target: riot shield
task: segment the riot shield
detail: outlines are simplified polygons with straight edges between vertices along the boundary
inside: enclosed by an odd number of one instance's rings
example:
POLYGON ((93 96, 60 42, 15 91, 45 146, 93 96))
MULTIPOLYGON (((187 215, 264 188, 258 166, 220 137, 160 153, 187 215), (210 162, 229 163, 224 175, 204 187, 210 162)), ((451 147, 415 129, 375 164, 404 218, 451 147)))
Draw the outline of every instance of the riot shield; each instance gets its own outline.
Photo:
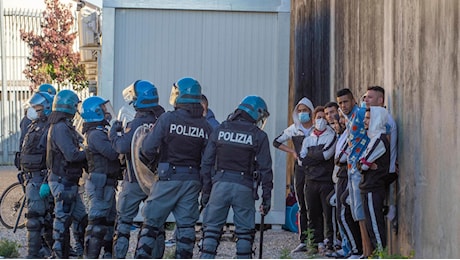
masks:
POLYGON ((135 130, 132 141, 131 146, 131 150, 133 169, 139 184, 142 190, 148 195, 150 194, 150 190, 154 182, 158 179, 156 173, 152 172, 139 158, 140 148, 144 139, 147 135, 150 130, 154 125, 150 125, 145 124, 140 126, 135 130))
POLYGON ((135 118, 136 111, 135 110, 132 106, 128 105, 123 105, 120 109, 118 115, 117 120, 121 121, 123 125, 123 127, 126 127, 127 123, 131 121, 135 118))

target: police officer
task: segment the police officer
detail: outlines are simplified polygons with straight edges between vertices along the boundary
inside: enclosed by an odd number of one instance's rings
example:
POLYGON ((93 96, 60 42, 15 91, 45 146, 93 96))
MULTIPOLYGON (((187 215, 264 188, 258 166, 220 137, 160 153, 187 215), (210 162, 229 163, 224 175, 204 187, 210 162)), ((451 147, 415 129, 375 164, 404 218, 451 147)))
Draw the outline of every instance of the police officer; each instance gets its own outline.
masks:
POLYGON ((50 209, 50 191, 46 179, 47 174, 46 161, 46 143, 49 126, 48 120, 48 116, 51 112, 51 108, 53 101, 53 96, 45 92, 37 92, 32 96, 28 102, 34 113, 29 112, 29 116, 32 121, 24 138, 21 154, 20 164, 23 171, 26 175, 27 183, 26 187, 27 209, 26 219, 27 237, 27 258, 38 258, 50 256, 53 243, 52 234, 52 219, 50 209), (39 251, 42 248, 47 251, 39 251))
POLYGON ((233 207, 234 217, 235 233, 237 237, 236 248, 236 258, 252 258, 253 251, 252 247, 255 235, 255 200, 259 199, 257 193, 257 183, 261 180, 263 193, 260 208, 261 214, 265 215, 269 212, 271 205, 271 191, 273 187, 272 162, 267 134, 262 129, 266 119, 269 115, 266 104, 260 96, 247 96, 242 101, 233 114, 216 129, 211 136, 202 161, 201 175, 203 180, 202 199, 202 204, 206 206, 203 218, 203 240, 201 248, 201 258, 215 258, 222 228, 226 220, 229 208, 233 207))
MULTIPOLYGON (((32 121, 29 117, 35 117, 36 115, 35 111, 30 105, 27 101, 24 105, 24 115, 20 122, 20 133, 19 148, 19 152, 16 153, 15 158, 15 165, 20 171, 20 151, 21 151, 25 135, 28 131, 28 127, 32 121)), ((56 90, 52 85, 48 84, 41 84, 37 90, 37 92, 46 92, 52 96, 53 98, 56 94, 56 90)))
POLYGON ((71 224, 73 225, 75 239, 77 244, 77 248, 82 248, 87 220, 86 210, 78 191, 78 183, 86 163, 86 156, 84 151, 80 149, 81 145, 80 136, 71 123, 77 110, 77 106, 80 101, 77 95, 71 90, 62 90, 56 96, 53 102, 52 108, 52 112, 49 117, 50 126, 48 135, 47 146, 47 166, 50 170, 48 181, 54 200, 55 205, 54 212, 55 216, 53 228, 53 236, 54 240, 53 251, 53 256, 59 258, 69 258, 70 236, 68 230, 71 224))
POLYGON ((94 259, 99 257, 103 245, 105 252, 103 258, 112 258, 112 237, 116 213, 115 202, 115 189, 117 185, 117 180, 121 177, 119 155, 113 148, 108 136, 107 127, 113 116, 113 109, 109 101, 97 96, 93 96, 86 99, 82 104, 82 108, 81 115, 83 119, 83 133, 86 139, 86 156, 88 163, 88 167, 89 177, 85 184, 86 193, 89 198, 88 223, 85 236, 85 244, 84 257, 94 259))
POLYGON ((141 188, 135 175, 131 158, 131 145, 134 134, 137 128, 145 124, 154 124, 159 116, 164 113, 164 109, 159 104, 159 99, 157 89, 151 82, 144 80, 138 80, 123 90, 123 96, 125 101, 133 105, 136 111, 135 118, 127 124, 126 128, 123 132, 122 122, 118 121, 114 122, 110 131, 109 136, 115 151, 125 156, 127 167, 123 177, 122 188, 118 197, 117 206, 117 213, 116 228, 114 236, 113 258, 125 258, 129 247, 129 242, 131 227, 138 212, 140 203, 148 197, 141 188))
POLYGON ((195 239, 195 224, 199 217, 198 198, 201 187, 199 171, 201 158, 207 143, 208 136, 211 132, 212 128, 203 116, 203 108, 200 103, 201 99, 201 87, 198 81, 192 78, 182 78, 173 85, 171 93, 170 102, 175 107, 175 111, 165 113, 158 120, 154 128, 146 137, 141 148, 140 159, 148 166, 153 169, 158 161, 158 174, 159 180, 153 184, 149 197, 143 210, 144 222, 140 232, 135 257, 140 258, 162 258, 164 251, 164 242, 158 239, 164 236, 163 224, 168 216, 172 211, 176 221, 176 258, 192 258, 195 239))

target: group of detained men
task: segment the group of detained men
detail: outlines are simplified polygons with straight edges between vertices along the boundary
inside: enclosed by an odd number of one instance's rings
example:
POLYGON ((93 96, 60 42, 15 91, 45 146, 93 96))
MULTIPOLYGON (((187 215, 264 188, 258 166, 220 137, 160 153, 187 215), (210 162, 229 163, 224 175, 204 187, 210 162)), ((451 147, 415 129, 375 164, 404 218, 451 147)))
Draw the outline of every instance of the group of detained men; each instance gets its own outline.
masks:
POLYGON ((313 251, 329 257, 357 259, 370 257, 376 250, 384 250, 387 244, 385 218, 395 222, 395 206, 389 195, 394 189, 394 182, 397 178, 396 155, 397 133, 395 121, 384 105, 385 99, 385 89, 379 86, 370 86, 360 100, 356 100, 350 89, 342 89, 336 92, 336 102, 332 101, 322 106, 314 107, 311 101, 305 97, 298 102, 293 111, 292 116, 294 123, 284 130, 272 143, 275 147, 292 155, 295 160, 294 169, 294 190, 299 207, 298 220, 299 245, 291 251, 291 253, 313 251), (287 143, 292 140, 293 148, 287 143))

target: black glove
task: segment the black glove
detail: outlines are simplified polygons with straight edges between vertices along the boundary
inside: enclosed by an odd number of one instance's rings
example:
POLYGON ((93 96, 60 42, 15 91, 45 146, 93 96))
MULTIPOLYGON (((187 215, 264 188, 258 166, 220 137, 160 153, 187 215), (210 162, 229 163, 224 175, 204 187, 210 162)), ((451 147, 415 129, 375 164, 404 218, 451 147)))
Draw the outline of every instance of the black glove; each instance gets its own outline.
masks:
POLYGON ((206 206, 208 203, 210 198, 210 194, 208 194, 202 193, 201 198, 200 204, 202 208, 206 207, 206 206))
POLYGON ((112 132, 121 132, 123 128, 122 122, 118 120, 114 121, 110 130, 112 132))
POLYGON ((271 208, 271 200, 269 199, 264 199, 259 209, 261 213, 261 215, 267 215, 271 208))

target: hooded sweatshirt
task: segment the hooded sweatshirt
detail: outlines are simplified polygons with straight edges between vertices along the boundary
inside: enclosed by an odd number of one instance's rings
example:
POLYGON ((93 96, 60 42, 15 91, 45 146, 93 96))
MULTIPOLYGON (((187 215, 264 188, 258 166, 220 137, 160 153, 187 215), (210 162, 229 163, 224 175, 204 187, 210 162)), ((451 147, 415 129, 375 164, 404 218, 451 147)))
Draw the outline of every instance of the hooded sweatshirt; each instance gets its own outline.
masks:
POLYGON ((302 165, 307 169, 305 171, 307 180, 327 182, 332 182, 332 174, 334 166, 333 157, 335 153, 335 149, 337 140, 335 132, 331 127, 327 126, 324 131, 317 133, 313 130, 310 135, 304 139, 300 153, 302 165))
POLYGON ((312 117, 312 113, 314 109, 312 102, 308 98, 304 97, 297 104, 294 109, 292 113, 293 123, 281 133, 278 137, 273 140, 273 146, 277 148, 282 144, 286 142, 291 139, 294 145, 294 147, 298 155, 300 152, 302 143, 305 136, 309 136, 312 130, 313 130, 313 126, 307 129, 303 127, 299 120, 299 116, 297 112, 298 107, 301 103, 306 106, 311 110, 310 117, 312 117))
POLYGON ((389 173, 390 159, 390 145, 386 133, 386 126, 388 118, 388 112, 384 107, 370 106, 370 116, 369 127, 367 131, 367 135, 370 140, 364 152, 358 161, 361 163, 361 172, 363 175, 360 182, 359 187, 363 193, 365 193, 377 189, 385 189, 385 176, 389 173), (377 169, 370 169, 373 163, 377 164, 377 169))

